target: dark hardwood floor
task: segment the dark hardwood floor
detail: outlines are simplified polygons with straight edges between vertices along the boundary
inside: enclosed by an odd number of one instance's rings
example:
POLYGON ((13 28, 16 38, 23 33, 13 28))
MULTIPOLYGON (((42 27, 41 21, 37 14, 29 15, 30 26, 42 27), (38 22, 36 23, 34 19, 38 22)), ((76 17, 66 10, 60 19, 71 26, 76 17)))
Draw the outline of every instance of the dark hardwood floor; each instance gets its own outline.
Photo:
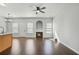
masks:
POLYGON ((58 42, 53 41, 53 38, 52 40, 50 39, 34 39, 20 38, 14 38, 13 41, 12 47, 11 47, 7 49, 1 53, 0 54, 1 55, 78 55, 76 53, 62 44, 58 42))

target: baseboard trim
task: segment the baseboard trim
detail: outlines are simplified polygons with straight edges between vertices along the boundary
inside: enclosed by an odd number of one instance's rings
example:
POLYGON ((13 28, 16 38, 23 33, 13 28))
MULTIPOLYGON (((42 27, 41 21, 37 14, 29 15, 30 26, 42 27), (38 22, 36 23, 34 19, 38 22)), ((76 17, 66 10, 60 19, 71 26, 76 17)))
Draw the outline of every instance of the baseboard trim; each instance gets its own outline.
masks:
POLYGON ((67 47, 79 55, 79 51, 76 50, 67 45, 61 41, 60 40, 60 39, 57 32, 56 31, 55 29, 55 37, 58 41, 59 42, 67 47))
POLYGON ((71 50, 78 54, 79 56, 79 52, 76 50, 67 45, 61 41, 59 42, 61 43, 67 47, 71 50))

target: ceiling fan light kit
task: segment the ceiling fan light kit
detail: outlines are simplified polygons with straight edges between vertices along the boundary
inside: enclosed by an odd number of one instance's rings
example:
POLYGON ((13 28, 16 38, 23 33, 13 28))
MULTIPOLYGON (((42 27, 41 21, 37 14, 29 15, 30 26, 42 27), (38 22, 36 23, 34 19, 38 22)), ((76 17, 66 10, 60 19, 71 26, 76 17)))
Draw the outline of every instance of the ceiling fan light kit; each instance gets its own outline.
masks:
POLYGON ((44 9, 46 9, 46 7, 36 6, 32 6, 35 7, 35 10, 32 10, 36 12, 36 14, 40 13, 38 12, 45 13, 44 9))

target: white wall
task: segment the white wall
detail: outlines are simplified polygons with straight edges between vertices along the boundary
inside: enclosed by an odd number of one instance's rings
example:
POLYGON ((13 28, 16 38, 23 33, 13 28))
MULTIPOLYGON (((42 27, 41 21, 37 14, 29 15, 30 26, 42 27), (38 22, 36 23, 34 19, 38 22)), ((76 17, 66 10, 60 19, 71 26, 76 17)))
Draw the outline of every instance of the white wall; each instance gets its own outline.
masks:
POLYGON ((4 17, 0 17, 0 26, 4 28, 4 32, 6 33, 6 24, 5 20, 6 20, 4 17))
POLYGON ((53 18, 51 17, 19 17, 21 18, 18 17, 9 19, 11 21, 9 22, 7 28, 8 26, 8 32, 11 32, 12 34, 12 25, 11 27, 12 23, 18 23, 19 25, 19 33, 15 34, 13 34, 15 38, 16 37, 36 37, 36 32, 41 32, 39 31, 43 32, 43 37, 46 38, 50 37, 51 39, 53 37, 53 28, 51 30, 52 31, 49 35, 49 33, 46 33, 46 25, 47 23, 51 23, 52 24, 52 28, 53 26, 53 18), (28 22, 32 22, 34 26, 33 27, 33 33, 27 33, 27 23, 30 23, 28 22), (37 23, 36 25, 37 21, 42 21, 43 25, 43 29, 41 30, 37 30, 36 27, 37 23))
POLYGON ((79 4, 72 4, 68 5, 63 5, 63 9, 61 10, 59 14, 58 13, 54 20, 55 28, 61 43, 62 43, 73 50, 79 54, 79 4))

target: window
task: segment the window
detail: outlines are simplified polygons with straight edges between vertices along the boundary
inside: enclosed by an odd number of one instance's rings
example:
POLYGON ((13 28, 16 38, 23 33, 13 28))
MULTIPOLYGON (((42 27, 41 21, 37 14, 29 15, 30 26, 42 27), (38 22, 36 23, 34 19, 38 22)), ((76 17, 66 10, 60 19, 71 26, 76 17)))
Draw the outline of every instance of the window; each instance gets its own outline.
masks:
POLYGON ((12 23, 12 33, 18 33, 18 23, 12 23))
POLYGON ((46 33, 52 33, 52 23, 47 23, 46 26, 46 33))
POLYGON ((4 32, 4 27, 0 26, 0 34, 3 34, 4 32))
POLYGON ((29 23, 27 23, 27 33, 33 33, 33 23, 31 22, 29 23))

